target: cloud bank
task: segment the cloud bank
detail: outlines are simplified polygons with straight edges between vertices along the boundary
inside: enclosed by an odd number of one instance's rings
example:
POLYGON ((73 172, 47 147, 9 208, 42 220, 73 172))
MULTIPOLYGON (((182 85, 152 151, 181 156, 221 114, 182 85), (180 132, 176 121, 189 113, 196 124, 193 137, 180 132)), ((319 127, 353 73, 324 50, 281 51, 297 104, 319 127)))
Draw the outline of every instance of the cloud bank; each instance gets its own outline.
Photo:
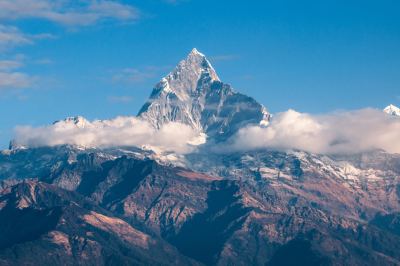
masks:
POLYGON ((291 110, 274 115, 271 119, 268 127, 254 126, 243 128, 226 143, 223 143, 213 147, 212 151, 219 153, 265 149, 276 150, 285 150, 292 149, 305 151, 318 154, 351 154, 372 151, 370 150, 382 149, 390 153, 400 153, 400 118, 395 116, 391 116, 379 110, 369 108, 351 112, 333 113, 334 114, 316 116, 308 114, 304 114, 291 110))
MULTIPOLYGON (((291 110, 277 114, 272 117, 268 126, 250 126, 241 129, 232 137, 228 141, 214 145, 206 145, 202 148, 207 152, 222 153, 242 152, 258 150, 300 150, 317 154, 355 154, 380 149, 384 150, 390 153, 400 153, 400 117, 388 115, 379 110, 369 108, 351 112, 343 112, 317 116, 308 114, 304 114, 291 110)), ((183 153, 196 152, 197 150, 186 143, 192 140, 198 135, 190 126, 173 122, 166 124, 161 130, 157 130, 148 123, 131 118, 121 118, 119 119, 93 122, 92 124, 85 120, 79 123, 87 127, 78 129, 76 120, 70 120, 59 122, 53 125, 35 128, 18 126, 14 130, 16 134, 15 143, 28 147, 70 145, 95 146, 100 148, 122 146, 136 146, 149 145, 159 149, 183 153)))
POLYGON ((190 151, 190 147, 186 143, 197 136, 196 132, 189 126, 179 123, 170 122, 158 131, 147 122, 140 121, 134 122, 127 119, 116 119, 106 123, 97 121, 90 125, 90 123, 83 128, 78 128, 74 120, 61 121, 49 126, 45 126, 34 128, 27 126, 18 126, 14 128, 16 135, 14 141, 16 144, 28 147, 36 147, 66 145, 94 146, 101 148, 105 148, 123 146, 136 146, 149 145, 156 148, 181 153, 185 153, 190 151))

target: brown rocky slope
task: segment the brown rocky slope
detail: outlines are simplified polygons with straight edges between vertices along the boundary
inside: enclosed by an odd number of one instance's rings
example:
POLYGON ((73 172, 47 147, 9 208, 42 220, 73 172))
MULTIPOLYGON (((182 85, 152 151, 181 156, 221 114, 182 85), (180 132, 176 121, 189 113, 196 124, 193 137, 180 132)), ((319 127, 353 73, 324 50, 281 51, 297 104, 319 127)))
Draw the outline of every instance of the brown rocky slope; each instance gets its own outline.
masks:
MULTIPOLYGON (((105 217, 114 215, 135 230, 155 239, 161 238, 176 247, 181 254, 205 265, 294 265, 372 265, 400 265, 400 236, 356 220, 325 212, 315 207, 305 207, 292 204, 238 181, 219 179, 182 168, 172 168, 163 166, 152 160, 141 160, 134 157, 126 156, 113 160, 105 160, 94 153, 83 158, 72 168, 61 168, 41 179, 40 183, 25 183, 12 187, 11 190, 29 184, 57 189, 41 182, 53 183, 77 192, 70 192, 57 188, 65 193, 81 194, 91 206, 85 208, 86 214, 77 214, 72 217, 84 217, 94 212, 105 217)), ((83 224, 97 224, 98 218, 91 218, 83 224)), ((74 219, 69 218, 67 224, 74 224, 74 219)), ((105 224, 96 228, 107 229, 105 224)), ((27 200, 19 200, 27 204, 27 200)), ((73 230, 71 236, 76 236, 73 230)))

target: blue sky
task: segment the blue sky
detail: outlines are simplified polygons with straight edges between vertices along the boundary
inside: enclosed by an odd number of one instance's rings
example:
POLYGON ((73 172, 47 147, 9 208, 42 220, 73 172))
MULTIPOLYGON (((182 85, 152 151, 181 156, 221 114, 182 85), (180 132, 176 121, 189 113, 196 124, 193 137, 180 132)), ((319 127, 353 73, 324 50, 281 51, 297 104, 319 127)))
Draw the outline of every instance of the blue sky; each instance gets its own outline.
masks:
POLYGON ((94 1, 0 0, 0 149, 7 149, 14 125, 42 126, 67 117, 80 115, 90 120, 113 118, 118 115, 135 115, 150 94, 153 86, 196 47, 201 52, 206 55, 222 81, 231 84, 235 90, 248 94, 260 102, 272 113, 293 109, 299 112, 315 114, 326 113, 338 110, 354 110, 370 107, 382 109, 389 104, 400 106, 400 1, 394 1, 285 1, 216 1, 202 0, 172 1, 153 0, 145 1, 94 1))

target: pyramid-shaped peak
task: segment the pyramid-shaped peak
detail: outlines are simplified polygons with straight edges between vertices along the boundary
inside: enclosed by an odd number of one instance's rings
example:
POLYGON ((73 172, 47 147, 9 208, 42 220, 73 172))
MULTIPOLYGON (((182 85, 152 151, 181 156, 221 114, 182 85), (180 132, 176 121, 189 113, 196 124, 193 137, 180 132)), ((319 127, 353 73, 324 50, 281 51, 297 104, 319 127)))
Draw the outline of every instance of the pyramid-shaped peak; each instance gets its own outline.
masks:
MULTIPOLYGON (((169 74, 173 74, 174 76, 178 73, 184 73, 188 74, 191 73, 198 77, 196 78, 200 78, 201 74, 207 72, 205 73, 209 73, 210 77, 215 80, 219 81, 219 79, 215 71, 209 62, 206 58, 204 54, 200 53, 195 47, 188 56, 187 56, 185 60, 181 61, 177 67, 169 74)), ((168 75, 166 78, 168 79, 168 75)))
POLYGON ((219 139, 225 139, 231 136, 241 128, 249 124, 264 124, 268 123, 270 115, 266 109, 252 98, 234 91, 232 87, 220 81, 215 71, 204 55, 199 52, 194 48, 187 58, 181 61, 176 68, 160 81, 154 88, 149 99, 140 110, 138 114, 139 119, 150 122, 155 128, 160 128, 165 124, 172 121, 182 123, 190 126, 199 133, 204 133, 209 136, 215 136, 219 139))
POLYGON ((194 48, 189 55, 189 56, 192 55, 201 55, 199 56, 205 57, 204 54, 203 54, 199 52, 198 51, 196 48, 194 48))
POLYGON ((190 98, 196 89, 198 84, 199 80, 205 78, 206 81, 220 81, 215 71, 209 62, 203 54, 199 52, 194 48, 188 56, 178 64, 176 68, 165 77, 156 85, 155 90, 153 90, 152 96, 158 95, 157 96, 161 95, 157 92, 163 91, 168 93, 173 92, 176 96, 182 100, 186 100, 190 98))

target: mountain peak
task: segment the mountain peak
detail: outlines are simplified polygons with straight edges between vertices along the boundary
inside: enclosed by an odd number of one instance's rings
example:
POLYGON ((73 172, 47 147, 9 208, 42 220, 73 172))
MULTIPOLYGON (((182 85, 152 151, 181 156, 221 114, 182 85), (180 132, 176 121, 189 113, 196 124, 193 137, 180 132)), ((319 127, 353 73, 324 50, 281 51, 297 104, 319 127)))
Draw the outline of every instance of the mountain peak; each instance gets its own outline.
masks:
POLYGON ((391 104, 390 105, 386 107, 383 111, 389 114, 397 116, 400 116, 400 108, 397 107, 391 104))
POLYGON ((178 75, 183 72, 187 72, 184 74, 190 74, 194 75, 199 78, 204 74, 207 74, 214 80, 220 81, 215 71, 208 60, 206 59, 205 55, 201 53, 195 48, 191 51, 191 52, 186 58, 185 60, 181 61, 178 65, 170 74, 170 75, 173 73, 178 75))
POLYGON ((218 139, 227 138, 248 124, 254 124, 265 123, 269 120, 270 115, 266 109, 252 98, 234 91, 231 86, 220 81, 215 71, 204 55, 199 52, 195 47, 185 59, 179 63, 177 67, 157 84, 153 90, 148 101, 143 106, 139 112, 138 117, 149 122, 156 128, 160 128, 166 123, 172 121, 183 123, 189 125, 199 133, 204 133, 208 136, 214 136, 218 139))
MULTIPOLYGON (((176 66, 174 70, 161 80, 155 87, 150 97, 150 100, 172 98, 176 98, 183 101, 186 101, 192 98, 193 94, 196 94, 197 84, 200 80, 206 80, 207 82, 220 81, 214 69, 204 55, 199 52, 194 48, 189 55, 176 66)), ((145 110, 141 110, 138 115, 139 115, 145 110)))
MULTIPOLYGON (((88 120, 81 116, 76 116, 78 117, 70 117, 65 119, 64 121, 68 123, 74 123, 78 129, 93 127, 94 127, 88 120)), ((58 122, 56 121, 54 124, 55 124, 58 122)))
POLYGON ((202 53, 198 52, 199 51, 195 48, 191 51, 190 55, 199 55, 205 57, 202 53))

